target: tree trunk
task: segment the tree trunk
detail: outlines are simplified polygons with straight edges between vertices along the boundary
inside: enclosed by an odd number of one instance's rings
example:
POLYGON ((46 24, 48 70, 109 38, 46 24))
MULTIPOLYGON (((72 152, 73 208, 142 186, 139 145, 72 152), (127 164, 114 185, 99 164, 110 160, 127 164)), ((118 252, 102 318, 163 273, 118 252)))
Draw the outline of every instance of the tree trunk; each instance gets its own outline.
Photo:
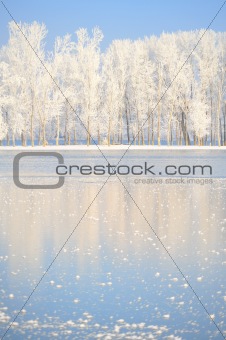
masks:
POLYGON ((152 145, 154 145, 154 112, 152 112, 152 145))
POLYGON ((120 144, 122 144, 123 140, 123 118, 121 113, 120 126, 120 144))
POLYGON ((187 127, 185 114, 183 111, 182 114, 181 126, 184 140, 186 145, 190 145, 190 139, 187 131, 187 127))
POLYGON ((218 95, 218 101, 217 116, 217 136, 218 146, 221 146, 221 142, 220 127, 220 92, 218 95))
POLYGON ((58 147, 59 143, 59 129, 60 131, 59 123, 60 119, 59 118, 59 113, 57 116, 57 124, 56 139, 56 144, 58 147))
POLYGON ((74 145, 78 144, 77 143, 76 132, 76 122, 74 125, 74 145))
POLYGON ((195 147, 196 145, 196 134, 194 132, 193 138, 194 142, 193 143, 195 147))
POLYGON ((41 145, 41 128, 39 124, 39 128, 38 141, 38 145, 41 145))
POLYGON ((224 119, 224 146, 226 146, 226 102, 225 104, 224 119))
POLYGON ((181 128, 179 130, 179 145, 182 145, 182 125, 181 128))
POLYGON ((13 131, 12 136, 13 147, 15 147, 15 135, 13 131))
POLYGON ((173 134, 172 121, 171 124, 171 133, 170 140, 170 144, 173 145, 173 134))
POLYGON ((157 131, 158 139, 158 146, 162 145, 161 144, 161 125, 160 127, 161 123, 161 96, 162 80, 162 72, 161 65, 159 65, 159 73, 158 90, 158 133, 157 131))
POLYGON ((170 144, 170 140, 171 130, 171 126, 173 111, 173 106, 170 112, 170 115, 168 125, 168 131, 167 140, 169 146, 170 144))
MULTIPOLYGON (((31 118, 31 127, 29 128, 31 128, 30 132, 31 138, 31 146, 34 147, 34 142, 33 127, 33 113, 32 111, 31 118)), ((32 110, 33 112, 33 107, 32 110)))
POLYGON ((148 145, 150 145, 151 139, 151 133, 150 128, 151 130, 150 121, 150 116, 148 113, 148 145))
POLYGON ((90 118, 88 115, 87 126, 87 146, 91 145, 90 144, 90 118))
POLYGON ((98 145, 100 145, 100 130, 98 126, 98 145))
POLYGON ((24 132, 22 132, 22 146, 26 146, 26 137, 24 132))
POLYGON ((128 109, 126 109, 126 118, 127 130, 127 134, 128 144, 130 144, 130 129, 129 120, 128 113, 128 109))
POLYGON ((108 131, 108 146, 110 146, 111 142, 111 119, 109 115, 108 131))
POLYGON ((142 128, 141 132, 142 144, 143 145, 145 145, 144 136, 144 132, 142 128))
POLYGON ((160 127, 161 113, 160 104, 158 104, 158 146, 162 145, 161 144, 161 134, 160 127))
POLYGON ((42 127, 43 139, 43 147, 45 147, 47 145, 46 138, 45 124, 45 120, 44 119, 42 127))

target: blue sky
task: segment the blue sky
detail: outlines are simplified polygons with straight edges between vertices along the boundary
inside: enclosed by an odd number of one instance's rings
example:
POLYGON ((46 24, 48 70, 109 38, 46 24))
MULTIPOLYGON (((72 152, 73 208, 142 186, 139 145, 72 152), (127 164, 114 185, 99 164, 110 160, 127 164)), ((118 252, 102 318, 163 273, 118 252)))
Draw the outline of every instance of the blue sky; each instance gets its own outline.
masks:
MULTIPOLYGON (((16 21, 29 22, 36 21, 45 23, 48 29, 47 45, 48 49, 52 48, 55 37, 69 33, 73 34, 79 27, 85 27, 90 30, 95 26, 99 26, 102 30, 105 36, 101 47, 105 49, 113 39, 122 39, 126 38, 135 39, 140 37, 149 36, 153 34, 158 35, 164 31, 169 32, 181 30, 189 30, 202 28, 206 28, 224 1, 222 0, 195 0, 184 1, 180 0, 116 0, 109 1, 107 0, 41 0, 36 1, 26 0, 3 0, 16 21)), ((10 19, 8 14, 0 2, 0 45, 5 44, 8 38, 8 30, 7 26, 10 19)), ((226 31, 226 4, 211 28, 217 31, 226 31)))

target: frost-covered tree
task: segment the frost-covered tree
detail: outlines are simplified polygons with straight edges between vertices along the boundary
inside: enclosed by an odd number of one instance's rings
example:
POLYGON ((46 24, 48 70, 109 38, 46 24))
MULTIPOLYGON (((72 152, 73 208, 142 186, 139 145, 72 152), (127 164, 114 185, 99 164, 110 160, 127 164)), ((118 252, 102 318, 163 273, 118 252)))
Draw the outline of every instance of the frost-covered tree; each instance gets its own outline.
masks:
POLYGON ((87 132, 87 145, 90 145, 91 137, 94 133, 100 129, 97 118, 100 107, 100 84, 101 80, 100 73, 100 62, 101 58, 100 49, 99 45, 103 38, 103 35, 100 29, 96 27, 93 30, 93 34, 91 38, 86 29, 79 29, 76 33, 77 37, 76 50, 78 66, 78 80, 80 84, 79 99, 80 105, 82 109, 81 112, 81 119, 83 123, 87 132))
MULTIPOLYGON (((10 66, 10 71, 18 85, 22 87, 20 90, 25 98, 24 102, 23 113, 24 126, 22 133, 23 144, 26 143, 27 134, 30 133, 31 146, 34 146, 34 133, 37 116, 37 109, 38 101, 37 96, 38 86, 45 70, 40 62, 39 58, 45 62, 44 38, 45 39, 47 32, 45 25, 35 22, 32 24, 24 24, 20 23, 18 27, 13 21, 9 25, 9 30, 10 36, 8 44, 5 51, 7 60, 10 66)), ((14 97, 15 101, 17 99, 15 95, 14 97)))
POLYGON ((153 36, 133 41, 129 40, 114 40, 106 50, 101 53, 100 44, 104 36, 99 28, 94 28, 90 36, 86 28, 81 28, 72 36, 68 34, 63 37, 57 37, 53 51, 46 53, 45 42, 47 31, 45 25, 35 22, 30 24, 22 23, 18 25, 12 22, 9 26, 9 42, 0 49, 0 139, 6 139, 6 143, 15 145, 20 137, 23 146, 29 143, 33 146, 37 143, 45 145, 55 140, 56 144, 86 143, 90 146, 91 140, 109 145, 117 143, 152 144, 205 145, 226 144, 226 73, 226 33, 218 33, 211 30, 199 30, 187 32, 163 33, 159 37, 153 36), (201 36, 202 40, 196 45, 201 36))

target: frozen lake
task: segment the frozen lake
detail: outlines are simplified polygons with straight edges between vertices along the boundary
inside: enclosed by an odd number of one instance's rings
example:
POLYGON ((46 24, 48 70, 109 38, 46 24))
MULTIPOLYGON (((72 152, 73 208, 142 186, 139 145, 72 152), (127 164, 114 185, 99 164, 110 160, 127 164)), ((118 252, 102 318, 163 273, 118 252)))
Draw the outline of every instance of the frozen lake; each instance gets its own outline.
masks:
MULTIPOLYGON (((122 183, 113 175, 103 187, 106 177, 74 175, 66 178, 64 185, 57 190, 24 190, 15 186, 12 179, 12 161, 18 150, 5 152, 0 152, 1 159, 0 174, 0 215, 0 288, 1 292, 0 309, 0 338, 23 305, 58 252, 63 249, 4 338, 11 339, 80 339, 187 339, 191 340, 224 339, 222 335, 208 315, 207 311, 226 337, 226 177, 223 172, 226 167, 225 151, 207 152, 201 150, 188 153, 165 153, 135 152, 128 154, 123 164, 147 161, 155 164, 158 169, 169 162, 178 166, 182 164, 211 164, 215 172, 211 182, 171 184, 164 181, 151 183, 144 182, 136 183, 131 175, 121 178, 122 183), (185 275, 191 286, 188 285, 175 263, 185 275), (73 231, 74 232, 67 244, 61 247, 73 231), (199 297, 205 307, 205 311, 195 294, 199 297)), ((32 158, 28 158, 21 166, 26 184, 35 180, 47 182, 57 179, 53 172, 54 164, 43 161, 37 165, 32 158)), ((68 151, 63 153, 65 164, 99 164, 100 156, 93 151, 87 156, 82 152, 68 151)), ((113 164, 120 158, 118 150, 108 155, 113 164)))
MULTIPOLYGON (((123 175, 127 173, 125 167, 130 166, 130 172, 128 176, 123 177, 130 177, 131 173, 131 167, 144 166, 145 163, 152 168, 145 177, 169 177, 170 174, 173 178, 187 175, 198 178, 203 177, 226 178, 226 147, 214 147, 210 148, 206 147, 169 147, 165 146, 159 147, 145 146, 141 147, 137 146, 133 146, 128 149, 128 145, 122 146, 113 146, 109 147, 103 146, 97 147, 93 145, 89 147, 81 146, 42 147, 37 147, 33 148, 29 147, 24 148, 20 147, 0 147, 0 155, 1 159, 0 170, 0 177, 7 177, 12 178, 13 174, 13 163, 14 157, 22 152, 27 154, 20 159, 20 176, 40 180, 41 177, 48 177, 48 182, 55 183, 58 176, 56 173, 56 166, 59 164, 57 158, 53 156, 43 157, 38 155, 37 157, 29 156, 29 152, 36 154, 43 152, 47 153, 52 152, 60 153, 66 166, 68 171, 67 175, 69 175, 69 166, 73 166, 70 177, 81 177, 80 173, 76 167, 87 166, 105 166, 109 163, 112 166, 122 167, 121 174, 123 175), (202 174, 201 167, 205 167, 202 174)), ((64 169, 60 169, 59 173, 64 175, 64 169)), ((83 176, 82 179, 89 178, 93 176, 83 176)), ((95 176, 102 180, 104 176, 95 176)), ((135 173, 139 173, 139 169, 136 169, 135 173)), ((138 178, 143 176, 131 176, 138 178)))

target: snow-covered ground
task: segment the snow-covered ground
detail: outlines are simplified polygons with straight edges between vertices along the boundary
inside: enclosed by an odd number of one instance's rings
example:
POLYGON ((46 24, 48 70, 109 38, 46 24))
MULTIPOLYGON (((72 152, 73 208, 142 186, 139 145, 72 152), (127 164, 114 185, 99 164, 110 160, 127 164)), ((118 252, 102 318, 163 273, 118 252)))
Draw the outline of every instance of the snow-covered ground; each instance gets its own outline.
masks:
POLYGON ((105 145, 89 145, 91 146, 83 145, 58 145, 60 146, 53 145, 49 145, 44 147, 42 146, 34 146, 36 147, 28 146, 25 147, 21 146, 1 146, 0 151, 8 151, 12 150, 27 151, 40 151, 67 150, 83 151, 96 150, 108 150, 106 151, 115 150, 141 150, 139 151, 146 150, 156 150, 154 151, 163 150, 184 150, 182 151, 191 150, 218 150, 226 151, 226 146, 172 146, 142 145, 143 146, 133 145, 113 145, 109 146, 105 145))

